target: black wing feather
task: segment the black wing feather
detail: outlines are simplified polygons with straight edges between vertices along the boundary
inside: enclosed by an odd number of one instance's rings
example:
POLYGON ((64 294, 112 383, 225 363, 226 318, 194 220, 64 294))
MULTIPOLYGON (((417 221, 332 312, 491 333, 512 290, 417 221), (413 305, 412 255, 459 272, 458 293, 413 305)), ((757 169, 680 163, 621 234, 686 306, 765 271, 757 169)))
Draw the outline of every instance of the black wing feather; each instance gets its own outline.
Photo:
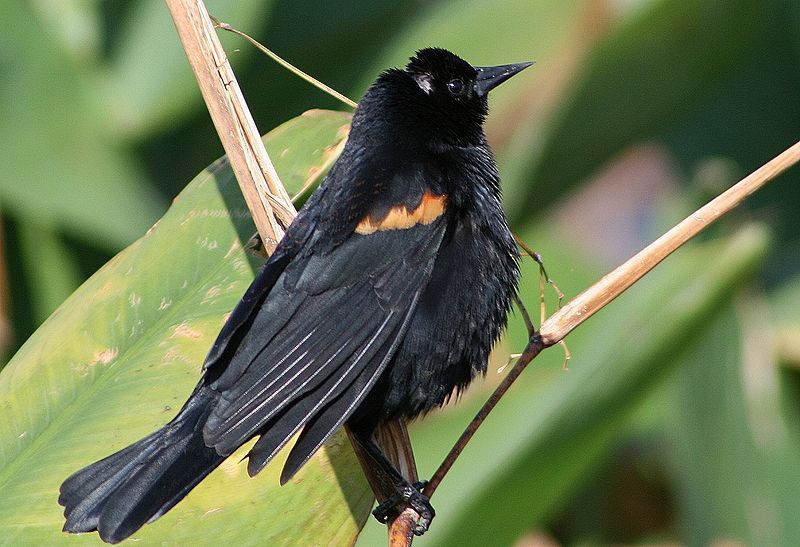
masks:
POLYGON ((216 339, 204 362, 204 368, 207 369, 221 361, 226 354, 226 349, 237 346, 235 339, 248 329, 242 328, 252 321, 254 311, 258 309, 277 280, 290 262, 291 256, 283 248, 278 248, 262 267, 240 301, 234 309, 216 339))
MULTIPOLYGON (((358 403, 363 400, 370 388, 374 386, 385 366, 385 362, 379 366, 371 368, 364 368, 359 375, 347 388, 343 393, 337 394, 331 393, 326 399, 327 403, 323 410, 316 413, 306 424, 298 440, 292 448, 283 469, 281 476, 281 484, 287 483, 311 457, 343 423, 353 412, 358 403)), ((391 346, 385 349, 386 361, 393 355, 407 328, 412 314, 410 310, 400 328, 400 332, 391 341, 391 346)), ((416 292, 414 299, 414 308, 420 293, 416 292)))
MULTIPOLYGON (((321 313, 306 306, 297 315, 300 329, 286 329, 272 344, 266 343, 255 356, 261 366, 251 366, 227 389, 222 392, 222 397, 213 414, 206 423, 206 440, 223 452, 235 447, 251 437, 260 424, 268 420, 295 398, 317 385, 333 372, 361 345, 368 339, 372 326, 368 319, 368 302, 363 293, 355 292, 355 299, 360 298, 362 305, 352 308, 356 318, 350 322, 340 309, 333 309, 333 315, 321 313), (222 431, 232 438, 234 426, 242 433, 222 447, 218 445, 218 437, 207 432, 212 431, 222 431), (306 317, 311 317, 310 321, 302 321, 306 317)), ((346 299, 345 291, 335 291, 339 297, 330 303, 346 299)))
POLYGON ((335 400, 348 411, 337 419, 319 420, 306 442, 311 450, 298 449, 296 460, 304 462, 348 416, 389 361, 403 333, 405 323, 413 313, 418 295, 428 282, 446 226, 445 218, 441 218, 431 224, 367 235, 354 235, 328 255, 295 256, 273 287, 269 298, 251 320, 251 327, 242 339, 228 366, 210 386, 222 395, 204 426, 205 442, 225 456, 257 434, 263 435, 253 450, 251 472, 260 470, 297 431, 335 400))
POLYGON ((380 367, 369 366, 372 361, 387 344, 386 340, 394 341, 393 333, 386 332, 387 325, 391 324, 391 314, 369 339, 349 361, 341 366, 336 375, 332 375, 314 389, 292 401, 286 412, 281 414, 273 423, 267 423, 259 440, 249 454, 248 471, 250 475, 254 475, 262 469, 306 422, 323 409, 328 400, 350 387, 357 377, 367 369, 380 367))

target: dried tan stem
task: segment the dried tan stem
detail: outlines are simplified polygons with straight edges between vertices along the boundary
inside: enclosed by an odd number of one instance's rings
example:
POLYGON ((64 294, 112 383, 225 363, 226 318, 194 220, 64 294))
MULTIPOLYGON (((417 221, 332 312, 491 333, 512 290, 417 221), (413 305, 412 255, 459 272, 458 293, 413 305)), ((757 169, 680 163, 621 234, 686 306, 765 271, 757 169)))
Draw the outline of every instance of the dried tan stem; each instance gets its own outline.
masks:
POLYGON ((557 343, 584 321, 618 296, 686 242, 739 204, 750 195, 775 177, 800 160, 800 141, 746 177, 675 226, 651 244, 601 279, 569 302, 543 323, 540 332, 544 345, 549 346, 557 343))
POLYGON ((265 150, 258 131, 247 107, 235 76, 217 36, 212 22, 202 0, 166 0, 170 12, 209 111, 258 230, 267 249, 271 252, 283 235, 283 227, 288 226, 296 214, 295 210, 265 150))

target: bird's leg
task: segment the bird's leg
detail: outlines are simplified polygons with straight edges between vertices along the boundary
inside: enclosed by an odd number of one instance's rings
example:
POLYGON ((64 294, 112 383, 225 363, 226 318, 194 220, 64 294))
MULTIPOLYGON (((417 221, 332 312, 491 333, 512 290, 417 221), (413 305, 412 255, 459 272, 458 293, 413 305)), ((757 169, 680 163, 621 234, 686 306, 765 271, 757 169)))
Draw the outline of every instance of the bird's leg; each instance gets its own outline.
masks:
POLYGON ((380 448, 372 439, 370 434, 353 429, 353 434, 364 453, 369 459, 376 479, 380 484, 380 490, 391 494, 375 508, 373 514, 380 523, 389 523, 400 514, 405 507, 409 506, 421 516, 414 529, 415 535, 421 535, 427 531, 435 514, 428 497, 421 492, 427 481, 421 481, 411 484, 386 457, 380 448))

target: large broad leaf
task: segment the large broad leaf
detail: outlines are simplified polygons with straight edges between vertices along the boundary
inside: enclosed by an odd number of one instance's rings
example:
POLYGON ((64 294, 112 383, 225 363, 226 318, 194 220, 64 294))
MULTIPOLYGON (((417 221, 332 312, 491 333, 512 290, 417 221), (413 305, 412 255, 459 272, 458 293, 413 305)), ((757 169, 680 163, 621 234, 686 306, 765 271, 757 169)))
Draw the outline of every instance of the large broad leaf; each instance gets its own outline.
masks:
MULTIPOLYGON (((242 251, 242 243, 255 231, 227 162, 221 159, 191 182, 162 219, 147 234, 108 263, 69 298, 30 339, 0 374, 0 491, 0 543, 7 545, 68 543, 99 544, 96 534, 66 536, 60 531, 63 521, 57 501, 59 485, 70 473, 130 443, 166 422, 174 415, 199 378, 200 364, 226 317, 252 279, 255 263, 242 251)), ((201 541, 294 545, 353 542, 373 503, 371 493, 344 437, 336 436, 284 489, 278 485, 281 458, 254 479, 248 479, 240 452, 232 456, 168 515, 134 535, 139 539, 168 544, 189 544, 201 541)), ((268 148, 287 179, 303 180, 327 164, 350 119, 345 114, 315 111, 285 124, 267 138, 268 148)))

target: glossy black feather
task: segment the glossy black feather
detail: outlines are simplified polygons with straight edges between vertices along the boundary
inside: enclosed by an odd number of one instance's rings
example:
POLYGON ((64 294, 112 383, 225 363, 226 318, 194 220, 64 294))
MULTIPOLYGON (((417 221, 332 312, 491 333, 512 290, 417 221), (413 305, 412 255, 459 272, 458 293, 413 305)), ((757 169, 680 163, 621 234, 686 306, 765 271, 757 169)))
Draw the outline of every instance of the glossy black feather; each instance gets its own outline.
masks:
POLYGON ((259 432, 268 421, 287 405, 298 405, 306 392, 315 391, 315 399, 296 424, 297 429, 325 404, 329 396, 328 391, 345 389, 362 370, 367 369, 374 373, 381 372, 392 353, 378 351, 390 340, 389 348, 409 313, 413 311, 417 293, 427 284, 445 227, 443 219, 437 223, 404 231, 384 232, 366 236, 354 236, 342 245, 326 266, 316 255, 307 260, 298 257, 286 270, 273 289, 281 294, 278 301, 293 303, 285 308, 263 307, 253 322, 254 328, 242 339, 241 350, 231 359, 231 366, 212 386, 222 397, 204 426, 206 442, 222 454, 228 454, 259 432), (280 324, 280 338, 264 337, 258 329, 262 315, 269 321, 280 324), (386 257, 407 256, 400 261, 386 257), (238 378, 228 373, 232 370, 239 372, 238 378), (330 386, 321 391, 315 389, 320 385, 330 386), (239 360, 248 360, 245 366, 239 360))
POLYGON ((346 147, 323 183, 306 204, 230 316, 206 358, 203 378, 177 417, 158 432, 72 475, 62 486, 59 501, 65 508, 65 531, 98 531, 105 541, 118 542, 166 512, 230 454, 253 437, 260 437, 249 453, 248 473, 257 474, 299 430, 300 434, 283 469, 281 481, 286 482, 343 423, 348 422, 368 442, 369 433, 380 421, 401 417, 413 418, 440 405, 485 371, 489 352, 504 326, 518 277, 518 254, 501 208, 498 174, 481 126, 488 110, 484 92, 492 82, 478 82, 480 71, 444 49, 420 50, 405 70, 392 69, 382 73, 358 105, 346 147))

